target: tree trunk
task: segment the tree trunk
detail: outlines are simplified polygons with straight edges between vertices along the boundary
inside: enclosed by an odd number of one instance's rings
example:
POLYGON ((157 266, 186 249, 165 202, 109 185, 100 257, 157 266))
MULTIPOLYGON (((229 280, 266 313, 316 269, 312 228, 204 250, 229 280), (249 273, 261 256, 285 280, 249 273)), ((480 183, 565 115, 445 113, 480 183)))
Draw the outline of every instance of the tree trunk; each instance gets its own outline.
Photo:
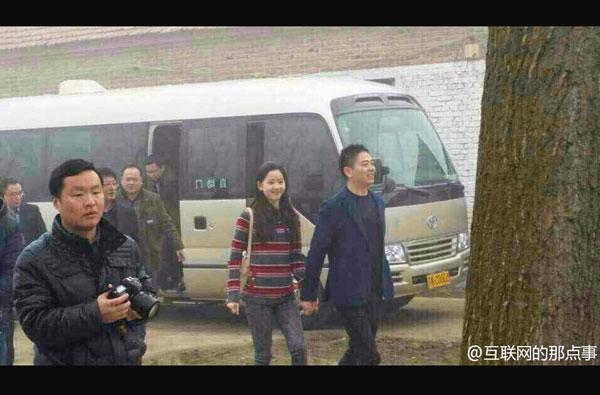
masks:
POLYGON ((600 337, 600 27, 499 27, 490 29, 482 107, 482 118, 472 230, 471 270, 468 284, 461 358, 462 364, 599 364, 594 351, 600 337), (483 354, 478 358, 469 358, 468 351, 473 346, 479 346, 483 354))

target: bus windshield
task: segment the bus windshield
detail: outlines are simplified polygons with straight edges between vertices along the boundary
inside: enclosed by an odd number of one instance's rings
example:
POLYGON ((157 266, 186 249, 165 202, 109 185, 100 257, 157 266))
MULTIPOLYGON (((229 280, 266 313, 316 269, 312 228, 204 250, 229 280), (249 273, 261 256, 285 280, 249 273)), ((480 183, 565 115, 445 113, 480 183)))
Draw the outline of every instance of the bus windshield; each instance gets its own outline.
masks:
POLYGON ((392 108, 386 109, 359 111, 342 114, 336 117, 336 123, 344 146, 355 143, 365 145, 369 150, 372 157, 382 159, 382 165, 389 168, 388 178, 392 178, 396 185, 413 186, 428 185, 443 182, 454 183, 459 182, 459 178, 445 149, 434 128, 422 110, 414 109, 392 108))

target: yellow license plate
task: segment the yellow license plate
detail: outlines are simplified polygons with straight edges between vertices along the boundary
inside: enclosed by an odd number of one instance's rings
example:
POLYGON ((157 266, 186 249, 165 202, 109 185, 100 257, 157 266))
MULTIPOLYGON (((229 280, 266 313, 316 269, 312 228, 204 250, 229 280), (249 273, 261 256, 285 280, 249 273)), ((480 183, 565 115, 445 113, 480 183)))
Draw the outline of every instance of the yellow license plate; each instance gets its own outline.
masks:
POLYGON ((448 271, 442 271, 444 272, 435 273, 427 275, 427 281, 428 287, 429 289, 446 285, 450 284, 449 273, 448 271))

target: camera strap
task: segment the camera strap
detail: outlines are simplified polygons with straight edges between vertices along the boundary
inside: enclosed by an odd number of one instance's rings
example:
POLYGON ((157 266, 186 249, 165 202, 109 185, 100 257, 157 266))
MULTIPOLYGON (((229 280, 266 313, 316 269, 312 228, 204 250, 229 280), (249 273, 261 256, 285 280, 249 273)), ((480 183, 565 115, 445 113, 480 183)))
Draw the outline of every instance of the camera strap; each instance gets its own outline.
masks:
POLYGON ((126 336, 129 330, 125 323, 126 322, 120 322, 119 327, 118 325, 119 330, 123 336, 126 336))

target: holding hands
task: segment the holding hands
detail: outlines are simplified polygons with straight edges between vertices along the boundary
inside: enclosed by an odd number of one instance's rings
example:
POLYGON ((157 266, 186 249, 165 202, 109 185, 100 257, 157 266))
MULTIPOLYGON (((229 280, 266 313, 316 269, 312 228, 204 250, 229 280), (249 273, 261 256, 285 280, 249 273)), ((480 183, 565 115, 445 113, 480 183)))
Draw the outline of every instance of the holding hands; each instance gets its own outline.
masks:
POLYGON ((315 301, 301 301, 301 306, 303 310, 306 315, 310 315, 314 312, 318 312, 319 305, 319 301, 317 300, 315 301))
POLYGON ((231 312, 231 313, 235 315, 239 315, 239 307, 240 307, 239 303, 229 302, 231 303, 227 303, 226 306, 231 312))

